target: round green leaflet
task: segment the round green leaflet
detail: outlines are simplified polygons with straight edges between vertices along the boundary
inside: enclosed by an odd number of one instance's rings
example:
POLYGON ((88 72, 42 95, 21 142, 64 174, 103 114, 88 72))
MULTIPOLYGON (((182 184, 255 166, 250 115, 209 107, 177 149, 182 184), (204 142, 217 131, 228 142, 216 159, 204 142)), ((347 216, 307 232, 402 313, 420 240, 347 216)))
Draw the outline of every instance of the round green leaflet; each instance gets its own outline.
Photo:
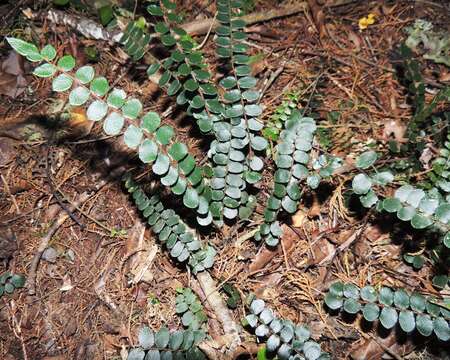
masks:
POLYGON ((413 228, 418 229, 423 229, 428 227, 433 224, 433 221, 429 218, 425 216, 419 214, 415 214, 412 218, 411 220, 411 224, 413 228))
POLYGON ((155 335, 155 343, 156 347, 161 349, 165 348, 168 344, 170 339, 170 335, 169 331, 166 327, 162 327, 155 335))
POLYGON ((145 354, 144 350, 140 348, 132 348, 128 354, 127 360, 144 360, 145 354))
POLYGON ((139 148, 139 157, 142 162, 147 163, 151 163, 155 161, 158 155, 158 150, 159 150, 155 142, 149 139, 145 139, 141 144, 139 148))
POLYGON ((371 179, 366 175, 364 174, 357 174, 353 179, 352 183, 352 187, 353 191, 357 194, 362 195, 366 194, 370 189, 372 185, 371 179))
POLYGON ((256 104, 251 104, 253 105, 246 105, 244 108, 246 115, 254 117, 258 117, 262 112, 262 108, 261 106, 256 104))
POLYGON ((87 88, 83 86, 79 86, 72 90, 69 95, 69 101, 70 105, 75 106, 80 106, 87 102, 90 96, 90 92, 87 88))
POLYGON ((199 198, 198 194, 196 190, 192 188, 187 188, 187 189, 183 197, 183 202, 186 207, 193 209, 198 207, 199 203, 199 198))
POLYGON ((369 303, 364 306, 362 311, 364 319, 370 322, 374 321, 377 319, 378 319, 380 311, 379 307, 375 304, 373 303, 369 303))
POLYGON ((343 290, 343 295, 348 298, 352 298, 356 300, 358 300, 360 295, 360 291, 358 287, 355 285, 351 283, 348 283, 344 285, 343 290))
POLYGON ((100 100, 94 100, 89 106, 86 113, 88 119, 94 121, 99 121, 105 117, 107 113, 108 109, 107 105, 104 101, 100 100))
POLYGON ((360 311, 361 307, 360 303, 354 299, 350 298, 349 298, 344 301, 344 306, 343 304, 344 311, 345 311, 350 314, 355 314, 360 311))
POLYGON ((123 116, 124 116, 131 119, 135 119, 138 117, 142 110, 142 103, 137 99, 130 99, 126 101, 122 107, 123 116))
POLYGON ((360 200, 362 205, 367 208, 370 208, 375 205, 378 201, 378 197, 371 189, 366 195, 360 196, 360 200))
POLYGON ((410 221, 416 213, 416 209, 411 206, 405 206, 407 207, 403 207, 397 211, 397 216, 400 220, 405 221, 410 221))
POLYGON ((108 94, 107 101, 108 105, 114 108, 121 108, 125 102, 126 94, 124 90, 116 88, 114 88, 109 95, 108 94))
POLYGON ((422 335, 427 337, 431 335, 433 331, 433 322, 430 317, 429 315, 418 314, 416 318, 416 325, 418 332, 422 335))
POLYGON ((268 351, 273 352, 277 350, 280 345, 280 339, 277 335, 273 334, 269 337, 269 338, 266 343, 267 349, 268 351))
POLYGON ((179 195, 183 195, 186 190, 187 186, 187 182, 185 178, 179 177, 178 178, 177 182, 173 185, 171 189, 174 194, 179 195))
POLYGON ((191 155, 187 155, 186 158, 179 163, 179 167, 181 170, 185 175, 189 175, 194 169, 196 165, 195 160, 195 158, 191 155))
POLYGON ((382 287, 379 292, 379 300, 381 304, 388 306, 392 305, 394 300, 394 295, 393 291, 390 288, 386 287, 382 287))
POLYGON ((162 125, 156 132, 156 138, 159 143, 163 145, 168 145, 170 142, 175 133, 173 128, 172 127, 167 125, 162 125))
POLYGON ((303 351, 305 355, 308 360, 314 360, 319 359, 321 353, 321 349, 319 344, 313 341, 308 341, 304 344, 303 349, 303 351))
POLYGON ((82 84, 86 84, 92 81, 94 77, 95 73, 94 68, 91 66, 83 66, 78 69, 75 74, 75 78, 82 84))
POLYGON ((399 289, 395 291, 394 296, 394 303, 396 307, 403 309, 405 309, 409 307, 409 299, 410 297, 408 293, 403 289, 399 289))
POLYGON ((442 317, 438 317, 433 320, 433 325, 434 331, 437 337, 442 341, 448 341, 450 338, 450 330, 448 322, 443 318, 442 317))
POLYGON ((373 302, 375 302, 377 299, 377 294, 375 290, 372 286, 364 286, 360 291, 361 298, 366 301, 373 302))
POLYGON ((438 220, 443 223, 446 224, 450 221, 450 204, 448 203, 443 203, 443 204, 439 206, 436 210, 435 215, 438 220))
POLYGON ((151 348, 154 344, 155 336, 154 338, 154 333, 149 327, 145 326, 139 330, 138 338, 139 344, 144 350, 147 350, 151 348))
POLYGON ((259 136, 255 136, 250 139, 250 142, 253 149, 257 151, 261 151, 267 148, 268 144, 267 140, 264 138, 259 136))
POLYGON ((375 151, 367 151, 359 156, 356 160, 355 164, 357 168, 366 169, 373 165, 377 159, 378 155, 375 151))
POLYGON ((58 68, 62 69, 64 71, 71 71, 75 66, 75 60, 73 56, 69 55, 66 55, 64 56, 58 60, 57 64, 58 68))
POLYGON ((90 85, 90 89, 92 93, 96 94, 98 96, 103 96, 107 93, 109 89, 109 85, 107 79, 104 77, 98 77, 94 79, 93 79, 90 85))
POLYGON ((66 91, 71 88, 71 87, 73 83, 73 79, 69 76, 68 75, 63 73, 54 78, 52 82, 52 90, 56 92, 61 92, 66 91))
POLYGON ((400 200, 402 202, 406 202, 407 199, 409 195, 414 189, 411 185, 404 185, 402 186, 396 190, 394 196, 400 200))
POLYGON ((47 45, 41 50, 41 54, 44 59, 48 61, 52 61, 56 56, 56 49, 51 45, 47 45))
POLYGON ((392 173, 388 171, 384 171, 376 173, 372 177, 372 179, 375 184, 384 186, 390 183, 394 180, 394 177, 392 173))
POLYGON ((324 300, 327 306, 332 310, 336 310, 341 308, 343 304, 343 300, 342 297, 340 297, 329 292, 325 295, 325 296, 324 300))
POLYGON ((149 112, 143 116, 142 121, 142 125, 141 123, 142 128, 150 133, 153 133, 160 126, 161 120, 159 116, 156 112, 149 112))
POLYGON ((143 135, 143 133, 141 129, 133 125, 130 125, 127 129, 124 134, 124 141, 126 145, 130 148, 134 149, 138 147, 141 142, 143 135))
POLYGON ((297 210, 297 201, 292 200, 290 197, 286 196, 285 196, 282 201, 281 203, 284 210, 289 213, 292 214, 296 212, 297 210))
POLYGON ((321 178, 319 174, 311 174, 311 175, 307 177, 307 184, 311 189, 315 189, 319 186, 321 178))
POLYGON ((395 326, 396 322, 397 324, 398 316, 397 311, 393 308, 387 306, 382 309, 382 310, 380 314, 380 318, 379 318, 381 323, 386 329, 390 329, 395 326))
POLYGON ((188 149, 186 145, 182 143, 174 143, 169 149, 168 153, 172 159, 178 162, 185 158, 188 153, 188 149))
POLYGON ((415 318, 413 312, 408 310, 409 311, 404 310, 400 312, 399 317, 399 323, 402 330, 408 333, 408 332, 412 332, 415 328, 415 318))
POLYGON ((330 293, 339 297, 343 297, 344 285, 342 282, 339 281, 334 283, 330 286, 329 291, 330 293))
POLYGON ((388 212, 393 213, 399 211, 402 207, 402 205, 399 199, 395 198, 387 198, 383 200, 382 205, 384 210, 388 212))
POLYGON ((156 174, 161 176, 166 174, 168 172, 170 164, 170 161, 168 156, 160 152, 157 157, 156 161, 153 165, 152 167, 152 171, 156 174))
POLYGON ((57 69, 56 68, 53 64, 45 63, 41 65, 34 69, 33 74, 36 76, 44 78, 53 76, 55 73, 57 69))
POLYGON ((121 131, 124 124, 124 119, 122 115, 116 112, 111 112, 107 117, 103 125, 103 128, 106 134, 109 135, 113 136, 114 135, 118 135, 121 131))
POLYGON ((425 193, 422 189, 415 189, 411 190, 407 197, 406 202, 415 208, 417 208, 419 205, 420 201, 424 198, 426 194, 425 193))

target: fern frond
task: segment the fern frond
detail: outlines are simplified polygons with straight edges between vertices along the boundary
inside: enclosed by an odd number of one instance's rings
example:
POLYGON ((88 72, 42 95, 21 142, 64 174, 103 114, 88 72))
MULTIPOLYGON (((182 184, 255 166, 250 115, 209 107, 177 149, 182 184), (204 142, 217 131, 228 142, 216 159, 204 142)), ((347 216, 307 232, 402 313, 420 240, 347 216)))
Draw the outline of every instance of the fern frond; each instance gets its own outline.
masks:
POLYGON ((354 284, 338 282, 332 285, 329 290, 324 299, 326 305, 333 310, 342 310, 347 313, 354 314, 361 312, 365 320, 371 322, 379 320, 382 326, 388 329, 392 329, 398 322, 403 332, 410 333, 416 329, 422 336, 429 336, 434 332, 437 337, 442 341, 446 341, 450 340, 450 330, 449 326, 450 314, 449 299, 447 298, 444 302, 416 293, 411 294, 402 288, 394 290, 388 287, 382 287, 378 290, 371 286, 366 286, 361 289, 354 284))

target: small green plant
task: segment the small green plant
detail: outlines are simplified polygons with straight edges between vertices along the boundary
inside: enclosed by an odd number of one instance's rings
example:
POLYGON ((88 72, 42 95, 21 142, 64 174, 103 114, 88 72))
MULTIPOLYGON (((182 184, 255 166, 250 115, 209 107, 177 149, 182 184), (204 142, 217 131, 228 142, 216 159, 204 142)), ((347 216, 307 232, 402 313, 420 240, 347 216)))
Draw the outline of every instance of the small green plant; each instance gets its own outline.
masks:
POLYGON ((254 298, 250 303, 249 313, 243 320, 243 325, 251 328, 254 332, 259 341, 265 343, 266 347, 264 354, 264 358, 272 358, 276 355, 279 360, 295 359, 318 360, 331 359, 328 353, 322 352, 321 346, 310 338, 311 334, 308 328, 302 325, 297 325, 288 320, 278 318, 270 308, 268 308, 263 300, 254 298))
POLYGON ((199 330, 203 328, 207 320, 207 318, 202 305, 193 291, 189 288, 181 288, 177 290, 176 305, 175 309, 177 314, 181 317, 183 325, 188 329, 195 330, 199 330))
POLYGON ((236 287, 231 284, 227 282, 225 282, 222 287, 222 288, 224 292, 227 296, 227 300, 226 302, 228 307, 232 309, 236 309, 238 305, 241 300, 240 295, 236 287))
POLYGON ((198 343, 203 340, 204 335, 201 331, 187 330, 170 331, 165 327, 160 328, 156 333, 147 326, 140 328, 138 336, 139 346, 131 349, 128 354, 127 360, 170 359, 202 360, 206 359, 203 353, 197 347, 198 343))
MULTIPOLYGON (((209 145, 208 154, 210 174, 197 164, 187 145, 177 139, 175 128, 165 124, 158 112, 143 112, 143 102, 118 88, 112 88, 105 77, 97 74, 91 65, 75 68, 75 59, 68 54, 57 59, 55 47, 47 45, 40 50, 33 44, 14 38, 6 38, 11 46, 30 61, 41 63, 34 69, 34 76, 51 79, 54 92, 68 93, 69 106, 86 106, 88 120, 102 122, 103 131, 110 136, 121 136, 126 146, 137 153, 138 157, 159 179, 161 186, 139 185, 128 172, 124 178, 124 186, 154 233, 175 261, 187 265, 199 280, 213 265, 216 252, 209 244, 201 242, 194 229, 190 228, 175 210, 167 207, 166 199, 160 197, 162 186, 171 190, 173 200, 191 211, 198 225, 211 232, 219 228, 227 221, 254 219, 257 186, 261 180, 267 152, 268 140, 276 142, 274 149, 274 184, 264 208, 264 221, 253 238, 270 247, 278 246, 282 233, 280 212, 295 213, 304 191, 317 189, 324 179, 329 179, 341 164, 341 159, 320 152, 316 145, 316 121, 297 109, 298 95, 293 95, 281 105, 265 130, 260 119, 263 111, 256 78, 251 75, 249 50, 243 15, 246 2, 238 0, 216 0, 217 18, 214 41, 223 76, 215 81, 199 45, 181 28, 182 17, 176 10, 176 4, 169 0, 150 0, 146 7, 152 22, 134 21, 127 26, 121 42, 133 61, 138 61, 151 49, 150 42, 159 41, 164 46, 167 57, 155 60, 147 69, 147 74, 158 81, 159 85, 193 121, 209 145)), ((440 235, 439 246, 448 253, 450 209, 446 195, 448 143, 435 161, 438 187, 426 190, 403 182, 395 191, 394 196, 385 196, 396 178, 389 169, 376 167, 379 156, 374 150, 360 154, 356 161, 357 174, 351 182, 351 189, 359 198, 364 207, 395 214, 398 219, 410 223, 415 230, 432 231, 440 235)), ((185 358, 195 359, 204 357, 196 345, 205 338, 204 324, 206 317, 200 303, 190 289, 181 289, 177 297, 176 310, 187 330, 171 332, 164 327, 155 333, 147 327, 141 330, 139 337, 140 346, 130 351, 128 360, 185 358)), ((265 343, 264 356, 276 356, 280 359, 326 359, 330 356, 322 352, 320 345, 311 339, 307 328, 276 317, 263 301, 254 299, 244 323, 254 330, 257 340, 265 343)), ((426 301, 425 310, 429 313, 413 313, 419 307, 416 295, 408 296, 408 307, 403 293, 394 292, 392 301, 385 300, 389 290, 380 290, 378 307, 384 306, 377 318, 387 328, 395 326, 397 314, 402 328, 411 329, 411 311, 416 329, 425 334, 432 323, 432 329, 441 340, 446 340, 448 331, 441 319, 446 316, 439 306, 439 313, 426 301)), ((450 96, 450 88, 440 90, 429 104, 425 104, 425 86, 417 63, 409 56, 411 52, 407 47, 401 51, 405 58, 405 73, 414 102, 414 115, 407 132, 414 151, 419 150, 430 116, 440 102, 450 96)), ((332 308, 364 313, 367 304, 354 305, 369 290, 356 291, 343 284, 342 292, 335 286, 325 302, 332 308)), ((230 307, 236 306, 240 294, 224 286, 230 307)), ((444 287, 449 279, 439 272, 435 284, 444 287)), ((448 268, 445 255, 435 252, 445 272, 448 268)), ((419 266, 421 261, 415 256, 411 263, 419 266)))
POLYGON ((450 68, 450 34, 447 32, 437 32, 433 31, 433 24, 425 20, 419 19, 414 22, 413 26, 405 28, 408 35, 409 35, 405 42, 406 46, 415 51, 418 51, 419 45, 422 45, 424 49, 423 57, 438 63, 444 64, 450 68))
POLYGON ((433 97, 430 103, 425 103, 425 83, 420 70, 420 66, 417 60, 413 56, 412 50, 403 43, 400 47, 400 55, 403 61, 404 76, 408 86, 408 90, 412 97, 413 109, 414 113, 412 119, 408 122, 407 134, 413 146, 419 147, 420 143, 418 139, 421 130, 428 125, 427 121, 438 104, 450 97, 450 87, 445 87, 439 90, 433 97))
POLYGON ((435 186, 441 191, 444 196, 450 195, 450 133, 447 136, 447 141, 444 142, 444 146, 439 151, 439 155, 433 162, 432 167, 433 171, 429 173, 430 179, 435 186))
POLYGON ((270 117, 263 129, 262 134, 267 140, 277 142, 280 133, 284 127, 284 123, 288 120, 291 115, 293 110, 297 108, 299 99, 299 93, 293 92, 286 95, 286 100, 283 100, 281 104, 276 108, 274 113, 270 117))
POLYGON ((4 295, 11 294, 17 289, 23 288, 25 284, 25 278, 23 275, 17 274, 13 274, 9 272, 6 272, 1 275, 0 276, 0 298, 4 295))
MULTIPOLYGON (((394 175, 388 170, 379 172, 375 170, 373 174, 369 174, 366 172, 357 174, 352 181, 352 189, 359 197, 362 205, 367 208, 376 207, 379 211, 383 210, 389 213, 395 213, 398 219, 404 221, 409 221, 414 229, 424 229, 433 226, 445 234, 448 232, 448 223, 450 220, 450 204, 443 198, 430 191, 426 192, 409 184, 399 187, 395 192, 393 197, 387 197, 380 199, 376 192, 376 188, 382 188, 391 183, 394 179, 394 175)), ((356 167, 362 170, 366 170, 372 167, 378 158, 378 154, 374 151, 367 151, 359 156, 356 160, 356 167)))
POLYGON ((277 218, 281 209, 291 214, 295 213, 302 193, 299 183, 302 179, 308 181, 308 169, 306 166, 310 160, 309 152, 312 147, 313 135, 316 129, 315 121, 311 118, 301 117, 299 110, 294 110, 285 124, 285 128, 280 134, 280 141, 275 148, 275 162, 277 169, 274 175, 275 184, 264 211, 264 223, 254 237, 259 242, 262 238, 268 246, 277 246, 283 232, 277 218))
POLYGON ((416 329, 422 335, 428 337, 434 332, 437 337, 444 342, 450 340, 450 330, 448 322, 450 318, 450 305, 447 298, 447 304, 440 303, 437 299, 426 297, 418 293, 411 294, 402 288, 394 290, 388 287, 381 287, 378 291, 372 286, 366 286, 361 289, 352 283, 347 283, 337 282, 332 285, 329 290, 324 299, 326 305, 332 310, 342 310, 349 314, 355 314, 361 312, 365 320, 369 322, 379 320, 382 326, 387 329, 391 329, 398 323, 403 331, 407 333, 411 333, 416 329))

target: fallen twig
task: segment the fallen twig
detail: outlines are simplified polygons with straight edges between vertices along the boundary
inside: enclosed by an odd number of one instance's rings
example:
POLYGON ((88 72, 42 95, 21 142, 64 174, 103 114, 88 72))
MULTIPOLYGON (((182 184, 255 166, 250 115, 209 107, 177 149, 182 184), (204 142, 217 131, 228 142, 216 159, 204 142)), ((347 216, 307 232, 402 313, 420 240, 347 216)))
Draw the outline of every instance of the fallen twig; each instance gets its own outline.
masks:
MULTIPOLYGON (((277 9, 266 11, 252 13, 242 17, 243 20, 249 25, 274 19, 294 15, 305 10, 309 7, 307 2, 305 1, 294 4, 285 6, 277 9)), ((218 26, 218 22, 213 19, 209 18, 207 19, 194 21, 183 25, 182 28, 191 35, 204 35, 212 26, 213 30, 218 26)), ((345 5, 353 2, 355 0, 337 0, 327 6, 329 7, 335 7, 345 5)))
POLYGON ((202 272, 197 274, 196 277, 204 293, 208 295, 206 300, 214 311, 218 319, 222 324, 225 335, 229 340, 228 344, 227 354, 232 354, 241 343, 240 334, 241 330, 239 325, 233 319, 229 310, 226 306, 222 298, 216 289, 217 286, 215 281, 207 271, 202 272))

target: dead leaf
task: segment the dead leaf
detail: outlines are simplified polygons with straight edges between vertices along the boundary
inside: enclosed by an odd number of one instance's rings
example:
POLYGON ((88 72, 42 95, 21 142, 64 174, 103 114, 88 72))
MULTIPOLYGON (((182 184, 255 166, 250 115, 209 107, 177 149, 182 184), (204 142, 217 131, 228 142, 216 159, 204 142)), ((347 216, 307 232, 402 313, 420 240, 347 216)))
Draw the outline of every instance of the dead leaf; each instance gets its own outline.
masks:
POLYGON ((404 143, 408 141, 407 140, 404 136, 406 131, 406 126, 398 120, 388 120, 385 124, 384 129, 383 136, 385 139, 389 139, 393 134, 395 140, 400 143, 404 143))
POLYGON ((23 93, 25 89, 28 84, 28 82, 24 76, 25 75, 23 58, 14 51, 10 51, 7 58, 1 62, 0 69, 0 94, 15 98, 23 93))
POLYGON ((431 148, 430 145, 432 144, 427 144, 427 145, 421 154, 419 160, 423 166, 425 170, 431 169, 430 168, 430 162, 433 158, 434 157, 434 153, 431 148))
POLYGON ((14 142, 13 140, 9 138, 5 138, 1 137, 0 140, 0 166, 4 166, 11 162, 13 160, 17 153, 16 149, 14 147, 14 142))
POLYGON ((0 228, 0 260, 4 259, 8 260, 12 257, 17 248, 17 242, 16 237, 12 231, 8 228, 0 228))
POLYGON ((375 360, 382 359, 384 354, 386 353, 384 349, 380 344, 384 345, 384 347, 389 348, 393 353, 397 354, 402 358, 409 353, 414 349, 414 345, 409 341, 404 344, 398 343, 396 337, 396 333, 397 332, 393 331, 385 338, 378 337, 376 340, 368 338, 361 344, 356 347, 350 354, 351 358, 355 360, 375 360))
POLYGON ((158 250, 158 248, 154 243, 148 251, 144 251, 137 254, 135 265, 130 271, 134 276, 132 283, 136 284, 142 281, 148 283, 152 281, 154 277, 152 272, 150 270, 151 265, 152 265, 158 250))
POLYGON ((357 53, 360 52, 361 48, 361 45, 362 41, 360 37, 354 31, 350 29, 348 32, 348 37, 349 39, 354 45, 353 51, 357 53))
MULTIPOLYGON (((252 262, 249 267, 249 271, 252 272, 259 270, 263 268, 276 256, 283 253, 280 245, 274 250, 268 249, 270 248, 263 246, 252 262)), ((282 226, 283 231, 283 235, 281 239, 283 243, 286 252, 288 253, 298 239, 298 234, 288 226, 284 224, 282 226)))
POLYGON ((74 288, 74 287, 71 282, 71 280, 68 274, 65 274, 63 278, 63 284, 61 288, 59 290, 63 292, 69 291, 70 290, 74 288))
POLYGON ((336 251, 335 246, 331 244, 328 240, 322 237, 318 240, 314 242, 311 248, 312 254, 309 259, 307 264, 310 265, 320 264, 321 265, 326 262, 333 258, 336 251))
POLYGON ((325 15, 323 9, 323 5, 324 7, 323 1, 317 0, 308 0, 308 3, 310 11, 314 21, 314 25, 316 26, 318 32, 321 39, 325 37, 327 33, 326 31, 325 24, 325 15))
POLYGON ((301 209, 299 209, 292 217, 292 226, 297 228, 301 228, 304 224, 307 219, 307 214, 301 209))

